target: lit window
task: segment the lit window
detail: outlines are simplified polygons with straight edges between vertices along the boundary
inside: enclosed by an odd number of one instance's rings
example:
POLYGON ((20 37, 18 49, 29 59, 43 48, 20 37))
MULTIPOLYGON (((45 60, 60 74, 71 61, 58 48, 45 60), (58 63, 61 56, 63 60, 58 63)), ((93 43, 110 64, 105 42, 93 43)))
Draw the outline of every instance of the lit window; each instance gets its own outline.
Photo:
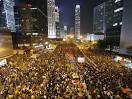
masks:
POLYGON ((116 3, 120 1, 122 0, 115 0, 115 4, 116 3))
POLYGON ((115 23, 114 22, 113 26, 117 26, 119 24, 115 23))
POLYGON ((115 13, 120 11, 124 9, 123 8, 124 7, 119 8, 113 11, 115 12, 115 13))
POLYGON ((122 22, 120 22, 120 25, 122 25, 122 22))

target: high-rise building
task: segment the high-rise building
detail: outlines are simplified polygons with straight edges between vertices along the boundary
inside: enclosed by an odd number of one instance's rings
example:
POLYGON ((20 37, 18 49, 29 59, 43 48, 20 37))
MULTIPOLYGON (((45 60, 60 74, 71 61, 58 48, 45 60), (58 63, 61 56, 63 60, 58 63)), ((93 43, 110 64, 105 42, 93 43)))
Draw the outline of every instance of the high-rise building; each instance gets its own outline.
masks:
POLYGON ((123 54, 131 55, 132 57, 132 26, 131 28, 132 24, 132 9, 131 8, 132 4, 132 0, 124 0, 124 8, 125 8, 123 12, 123 16, 122 23, 123 23, 121 31, 120 46, 120 53, 123 54))
POLYGON ((6 23, 5 20, 5 16, 4 18, 3 13, 4 9, 3 2, 2 0, 0 2, 0 28, 4 27, 6 23))
POLYGON ((42 39, 44 39, 44 37, 46 33, 47 27, 45 26, 46 24, 45 20, 42 20, 45 18, 43 14, 39 8, 36 8, 34 7, 30 4, 24 4, 26 5, 16 6, 15 7, 15 15, 16 31, 17 31, 15 35, 13 35, 14 41, 16 42, 15 47, 27 46, 31 46, 36 44, 36 45, 41 43, 42 39))
POLYGON ((76 5, 75 10, 75 37, 76 39, 80 39, 80 5, 76 5))
POLYGON ((55 13, 54 11, 55 17, 55 22, 60 22, 59 17, 59 9, 57 5, 55 8, 55 13))
POLYGON ((94 8, 94 16, 93 29, 93 33, 98 33, 96 34, 101 33, 105 33, 105 2, 99 5, 94 8))
POLYGON ((32 8, 36 8, 38 9, 33 9, 33 11, 39 13, 38 15, 36 14, 35 16, 35 14, 32 16, 39 17, 39 20, 40 22, 39 23, 41 28, 43 28, 43 30, 42 30, 45 36, 48 36, 48 23, 47 10, 47 0, 39 0, 39 2, 36 0, 25 0, 26 2, 26 4, 28 4, 32 5, 32 8), (41 14, 40 18, 39 16, 41 14))
POLYGON ((63 38, 66 38, 68 30, 68 27, 65 25, 64 27, 63 38))
POLYGON ((60 19, 59 14, 59 9, 57 5, 55 8, 55 19, 56 31, 56 37, 59 38, 60 38, 60 21, 59 17, 60 19))
POLYGON ((109 0, 105 2, 98 6, 94 8, 94 26, 93 24, 94 28, 93 26, 94 30, 93 29, 94 33, 98 32, 102 32, 104 33, 107 46, 108 46, 112 49, 118 49, 120 44, 120 38, 122 23, 123 12, 124 6, 123 7, 124 1, 125 0, 109 0))
POLYGON ((47 7, 48 21, 48 38, 56 38, 56 32, 55 19, 55 14, 54 16, 55 12, 55 0, 47 0, 47 7))
POLYGON ((74 29, 75 28, 71 27, 69 32, 71 36, 72 35, 74 38, 75 36, 75 34, 74 29))
POLYGON ((14 0, 0 0, 0 27, 2 28, 6 28, 11 30, 11 32, 15 32, 16 31, 15 26, 14 11, 14 7, 15 3, 14 5, 14 0))
POLYGON ((122 24, 123 10, 124 9, 123 4, 124 4, 123 1, 125 0, 108 0, 106 3, 105 12, 106 28, 106 32, 105 30, 106 36, 106 40, 107 46, 108 44, 111 48, 112 49, 116 47, 118 48, 120 44, 120 37, 122 24))
POLYGON ((60 38, 63 38, 64 29, 63 25, 60 25, 60 38))

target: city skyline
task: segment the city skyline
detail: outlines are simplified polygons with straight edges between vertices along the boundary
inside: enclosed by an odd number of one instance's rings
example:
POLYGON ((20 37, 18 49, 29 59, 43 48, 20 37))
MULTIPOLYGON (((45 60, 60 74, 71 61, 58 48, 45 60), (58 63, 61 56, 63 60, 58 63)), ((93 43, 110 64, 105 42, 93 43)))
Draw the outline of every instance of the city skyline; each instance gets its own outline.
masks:
MULTIPOLYGON (((93 14, 91 18, 87 19, 88 18, 83 19, 83 16, 82 16, 84 13, 83 7, 87 7, 88 7, 86 2, 85 2, 85 0, 80 1, 78 0, 72 0, 70 4, 68 3, 70 1, 61 2, 63 1, 55 0, 48 0, 47 5, 48 5, 47 9, 48 25, 48 38, 58 38, 57 35, 61 34, 59 33, 61 29, 59 28, 66 26, 67 26, 67 36, 70 32, 70 28, 73 27, 74 27, 75 37, 78 38, 81 36, 76 37, 78 33, 78 35, 82 34, 81 35, 86 37, 87 34, 91 34, 94 33, 94 31, 90 33, 86 32, 85 33, 81 32, 86 29, 84 29, 86 27, 92 31, 92 27, 93 28, 93 30, 96 25, 97 30, 95 32, 97 32, 97 33, 101 32, 105 34, 104 35, 107 45, 106 43, 106 46, 113 50, 114 49, 120 50, 119 49, 120 45, 120 41, 122 25, 122 21, 124 5, 124 0, 107 0, 104 2, 105 0, 101 0, 97 2, 96 1, 96 0, 92 2, 89 0, 88 3, 89 4, 91 4, 91 8, 88 13, 92 13, 89 15, 93 14), (77 11, 76 4, 81 6, 81 8, 79 12, 80 16, 79 14, 80 17, 78 17, 80 21, 77 22, 77 11), (67 12, 66 6, 70 8, 71 8, 70 5, 71 3, 74 8, 70 10, 72 11, 67 12), (67 16, 72 16, 73 13, 74 15, 73 20, 72 18, 69 18, 69 22, 66 17, 67 16), (89 22, 90 26, 85 24, 88 22, 89 19, 92 22, 89 22), (55 6, 59 6, 56 8, 60 10, 56 12, 55 8, 55 6), (70 21, 72 19, 72 22, 69 26, 68 24, 70 21), (55 22, 56 18, 57 15, 57 21, 59 22, 55 22), (84 4, 84 2, 86 3, 85 6, 83 6, 84 4), (79 23, 79 25, 78 26, 75 24, 79 23), (85 20, 85 23, 82 22, 85 20), (63 18, 63 14, 65 15, 63 18), (80 31, 80 33, 78 32, 76 31, 80 31), (66 23, 67 23, 67 25, 65 25, 66 23), (69 4, 68 6, 66 5, 69 4), (57 28, 57 33, 56 31, 57 28), (74 22, 74 26, 73 24, 74 22), (94 26, 93 24, 94 22, 94 26), (83 26, 84 28, 82 28, 83 26), (91 30, 90 28, 91 26, 91 30), (77 29, 78 27, 78 30, 77 29)), ((34 0, 30 0, 24 2, 30 5, 31 3, 31 7, 38 7, 38 9, 41 8, 39 11, 43 12, 42 13, 46 11, 46 8, 45 11, 44 11, 43 7, 44 6, 39 3, 34 0), (40 7, 39 7, 40 5, 42 6, 40 7)), ((43 4, 47 2, 41 2, 43 4)), ((84 16, 84 17, 88 17, 86 16, 88 15, 84 16)), ((45 8, 46 6, 44 4, 45 8)), ((25 0, 20 0, 23 1, 25 0)))
POLYGON ((132 99, 132 0, 15 0, 16 2, 12 0, 0 0, 0 99, 132 99))
MULTIPOLYGON (((67 25, 69 30, 70 27, 74 27, 75 22, 74 20, 75 10, 75 6, 76 4, 80 4, 81 8, 81 21, 82 19, 81 26, 81 33, 85 34, 86 36, 86 33, 92 33, 93 31, 93 11, 94 7, 100 4, 105 1, 108 1, 106 0, 55 0, 56 2, 56 6, 58 6, 60 10, 60 19, 61 23, 59 24, 63 25, 67 25)), ((23 2, 26 0, 16 0, 18 5, 21 2, 19 1, 23 2)))
POLYGON ((48 25, 48 38, 56 38, 56 30, 55 17, 55 0, 47 0, 47 11, 48 25))
POLYGON ((76 5, 75 10, 75 20, 74 18, 75 22, 75 39, 80 39, 80 34, 81 36, 80 29, 80 21, 81 23, 80 16, 80 12, 81 14, 80 9, 81 9, 80 5, 76 5))

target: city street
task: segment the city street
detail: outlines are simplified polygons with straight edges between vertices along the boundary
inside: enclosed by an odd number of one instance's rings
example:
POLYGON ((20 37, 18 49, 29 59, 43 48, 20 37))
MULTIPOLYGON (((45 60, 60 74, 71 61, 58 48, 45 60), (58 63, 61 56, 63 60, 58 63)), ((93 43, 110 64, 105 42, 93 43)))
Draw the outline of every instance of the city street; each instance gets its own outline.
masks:
POLYGON ((132 99, 132 27, 132 0, 0 0, 0 99, 132 99))
POLYGON ((95 99, 95 97, 98 99, 117 99, 114 97, 127 97, 132 95, 131 90, 131 82, 132 70, 124 67, 120 65, 120 64, 113 61, 112 60, 110 55, 106 53, 96 51, 96 52, 88 50, 79 50, 79 49, 75 44, 71 43, 63 43, 58 45, 54 51, 47 52, 49 51, 47 50, 43 50, 43 49, 36 52, 36 53, 40 55, 35 59, 35 58, 28 57, 27 55, 16 55, 9 59, 9 64, 3 67, 0 67, 0 77, 1 75, 0 82, 0 93, 1 91, 0 99, 17 99, 15 98, 32 99, 95 99), (82 57, 86 60, 85 61, 84 63, 79 63, 78 58, 78 57, 82 57), (130 90, 125 93, 123 93, 126 88, 130 90))

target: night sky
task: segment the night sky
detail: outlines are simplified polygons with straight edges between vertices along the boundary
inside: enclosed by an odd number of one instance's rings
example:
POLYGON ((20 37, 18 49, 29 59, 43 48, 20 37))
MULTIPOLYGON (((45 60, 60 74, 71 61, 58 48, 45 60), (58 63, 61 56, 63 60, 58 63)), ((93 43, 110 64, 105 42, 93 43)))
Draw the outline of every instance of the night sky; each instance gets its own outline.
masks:
POLYGON ((76 4, 80 4, 81 6, 81 32, 84 33, 92 33, 93 21, 93 8, 97 5, 103 2, 105 0, 56 0, 56 5, 58 5, 60 9, 61 17, 61 21, 63 24, 64 25, 68 25, 68 27, 74 27, 74 22, 75 6, 76 4))
MULTIPOLYGON (((75 6, 76 4, 80 4, 81 6, 81 32, 84 33, 92 33, 93 21, 93 8, 97 5, 104 1, 105 0, 56 0, 56 5, 59 6, 60 12, 60 14, 61 24, 66 25, 69 27, 74 27, 74 22, 75 6)), ((24 1, 22 0, 16 0, 18 4, 19 1, 24 1)))

